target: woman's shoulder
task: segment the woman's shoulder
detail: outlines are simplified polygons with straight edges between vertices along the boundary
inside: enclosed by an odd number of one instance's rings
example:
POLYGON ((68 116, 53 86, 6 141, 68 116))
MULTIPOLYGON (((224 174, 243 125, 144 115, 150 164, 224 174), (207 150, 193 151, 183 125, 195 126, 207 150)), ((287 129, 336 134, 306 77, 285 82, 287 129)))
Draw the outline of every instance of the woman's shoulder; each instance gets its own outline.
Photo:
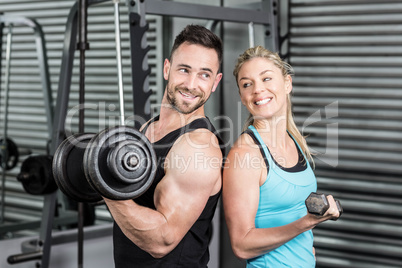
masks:
POLYGON ((234 154, 245 157, 246 156, 260 156, 260 154, 259 145, 255 143, 254 139, 248 134, 244 132, 243 132, 234 143, 230 150, 228 157, 229 155, 229 157, 234 154))

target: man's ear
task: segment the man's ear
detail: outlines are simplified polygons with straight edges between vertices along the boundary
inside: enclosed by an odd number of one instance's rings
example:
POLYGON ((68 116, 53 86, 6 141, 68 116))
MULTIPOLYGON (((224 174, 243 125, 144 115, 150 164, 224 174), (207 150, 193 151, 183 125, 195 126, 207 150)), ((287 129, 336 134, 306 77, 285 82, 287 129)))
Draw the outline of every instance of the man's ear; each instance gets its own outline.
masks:
POLYGON ((163 69, 163 75, 165 80, 168 80, 170 69, 170 65, 171 67, 170 61, 167 59, 165 59, 163 69))
POLYGON ((293 88, 292 81, 292 77, 290 75, 286 75, 288 76, 285 79, 285 90, 287 94, 291 94, 289 93, 291 92, 293 88))
POLYGON ((214 84, 212 90, 212 92, 216 92, 215 91, 218 85, 221 80, 223 75, 222 73, 218 73, 215 79, 214 84))

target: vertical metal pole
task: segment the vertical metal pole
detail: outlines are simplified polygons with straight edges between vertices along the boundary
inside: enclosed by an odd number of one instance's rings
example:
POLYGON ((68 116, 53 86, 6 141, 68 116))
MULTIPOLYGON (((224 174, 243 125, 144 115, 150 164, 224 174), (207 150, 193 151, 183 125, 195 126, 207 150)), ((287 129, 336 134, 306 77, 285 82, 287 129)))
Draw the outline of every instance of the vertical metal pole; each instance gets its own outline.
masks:
POLYGON ((114 4, 114 9, 115 35, 116 51, 116 55, 118 74, 119 95, 120 115, 119 113, 120 119, 120 124, 125 126, 124 98, 123 75, 122 70, 122 66, 121 45, 120 22, 119 7, 119 0, 113 0, 114 4))
POLYGON ((4 103, 5 103, 4 116, 4 120, 3 139, 3 143, 4 141, 6 145, 7 144, 6 142, 8 126, 8 114, 9 94, 9 86, 10 82, 9 81, 10 77, 11 51, 12 36, 13 24, 10 24, 8 29, 6 51, 6 57, 5 82, 5 99, 4 103))
POLYGON ((73 71, 74 56, 77 44, 77 34, 78 28, 77 24, 78 18, 78 3, 75 3, 68 16, 66 26, 64 40, 64 46, 62 55, 59 79, 56 103, 54 111, 53 130, 51 147, 50 152, 53 155, 59 145, 65 139, 65 122, 68 108, 70 91, 71 91, 71 79, 73 71))
POLYGON ((132 89, 135 121, 134 123, 136 128, 138 129, 151 117, 150 98, 152 92, 149 88, 149 84, 148 77, 151 72, 148 65, 147 54, 150 49, 150 46, 146 44, 146 40, 145 36, 148 29, 145 17, 145 0, 126 0, 129 8, 129 16, 131 60, 131 65, 132 89))
POLYGON ((44 34, 41 27, 42 26, 35 22, 35 27, 34 29, 36 36, 35 40, 36 42, 38 62, 40 70, 41 77, 45 104, 45 108, 47 119, 49 138, 50 141, 52 139, 53 123, 54 118, 53 103, 52 93, 51 86, 49 70, 47 52, 45 42, 44 34))
POLYGON ((287 1, 280 1, 279 4, 279 17, 278 22, 279 26, 280 26, 278 31, 279 39, 279 49, 281 58, 287 60, 289 63, 289 51, 290 53, 289 46, 289 41, 290 35, 289 31, 290 23, 290 18, 289 14, 290 10, 290 0, 285 0, 287 1))
POLYGON ((8 32, 7 37, 6 54, 5 85, 5 97, 4 104, 5 102, 4 115, 4 121, 3 144, 1 145, 2 155, 2 163, 0 163, 2 166, 2 173, 1 206, 1 223, 4 223, 5 207, 5 190, 6 170, 8 154, 7 134, 8 126, 8 116, 9 94, 9 87, 10 81, 9 83, 10 76, 11 50, 12 36, 13 24, 9 24, 8 32))
MULTIPOLYGON (((3 22, 0 22, 0 90, 1 88, 1 65, 2 53, 2 49, 3 41, 2 43, 3 38, 3 34, 4 24, 3 22)), ((1 13, 0 11, 0 16, 3 15, 2 11, 1 13)), ((1 101, 1 96, 0 99, 1 101)))
MULTIPOLYGON (((79 31, 79 41, 77 47, 80 51, 80 79, 79 102, 80 106, 79 113, 79 133, 84 133, 84 108, 83 104, 85 104, 85 50, 89 49, 89 45, 87 41, 87 18, 88 0, 79 0, 79 6, 78 13, 79 25, 78 23, 79 31)), ((83 232, 84 218, 84 210, 83 203, 79 202, 78 205, 78 266, 79 268, 83 267, 83 244, 84 236, 83 232)))
MULTIPOLYGON (((89 49, 89 45, 87 41, 87 9, 88 5, 87 0, 79 0, 79 8, 78 13, 79 23, 78 28, 79 26, 79 39, 77 47, 80 51, 80 77, 79 98, 79 104, 81 105, 85 103, 85 50, 89 49)), ((83 108, 84 107, 80 107, 79 112, 79 133, 84 133, 84 122, 85 112, 83 108)))
MULTIPOLYGON (((2 43, 3 38, 3 35, 4 23, 0 22, 0 90, 1 88, 1 69, 2 63, 1 65, 2 53, 2 47, 3 41, 2 43)), ((3 216, 0 216, 1 218, 1 223, 3 223, 3 216)), ((2 207, 4 206, 3 203, 5 201, 1 201, 1 205, 2 207)), ((0 92, 0 104, 1 102, 1 90, 0 92)), ((0 151, 0 154, 3 155, 3 153, 4 152, 0 151)), ((2 150, 1 143, 0 145, 0 150, 2 150)), ((0 12, 0 16, 1 15, 4 13, 0 12)), ((2 172, 5 173, 4 169, 2 172)), ((1 166, 3 164, 1 163, 0 163, 1 166)), ((2 195, 3 197, 3 193, 2 191, 2 195)), ((1 175, 4 176, 5 178, 5 175, 1 175)), ((2 189, 4 188, 3 186, 2 189)))
POLYGON ((269 15, 270 20, 269 25, 266 26, 265 39, 265 47, 269 49, 274 52, 279 52, 279 45, 278 24, 278 0, 262 0, 262 10, 267 12, 269 15))
POLYGON ((41 268, 49 268, 50 258, 51 244, 52 240, 51 235, 53 225, 56 206, 57 192, 49 194, 45 195, 44 199, 44 203, 43 214, 48 216, 43 219, 41 226, 40 235, 40 240, 38 241, 37 248, 38 252, 41 249, 43 253, 41 263, 41 268))
POLYGON ((250 48, 255 46, 254 31, 254 26, 253 22, 251 22, 248 24, 249 40, 249 46, 250 48))

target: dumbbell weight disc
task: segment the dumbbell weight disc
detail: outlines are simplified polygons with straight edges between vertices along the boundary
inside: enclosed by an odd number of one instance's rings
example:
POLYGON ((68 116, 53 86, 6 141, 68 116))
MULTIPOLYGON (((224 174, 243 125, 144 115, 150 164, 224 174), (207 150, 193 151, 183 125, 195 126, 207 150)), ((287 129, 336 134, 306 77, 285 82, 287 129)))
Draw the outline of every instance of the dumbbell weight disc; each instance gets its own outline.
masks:
MULTIPOLYGON (((5 161, 5 168, 6 170, 10 170, 14 168, 17 164, 19 159, 19 153, 17 145, 16 145, 12 139, 8 138, 6 138, 6 142, 4 142, 4 138, 0 138, 0 145, 3 147, 3 146, 7 148, 6 154, 7 154, 5 161)), ((0 167, 2 167, 4 159, 2 154, 0 154, 0 167)), ((6 148, 1 148, 1 151, 5 151, 5 149, 6 148)))
POLYGON ((137 130, 131 127, 125 126, 117 126, 105 130, 94 136, 89 143, 84 156, 84 172, 90 184, 104 197, 115 200, 123 200, 134 199, 138 197, 146 191, 152 183, 156 172, 156 157, 153 149, 147 138, 137 130))
POLYGON ((324 194, 312 192, 305 201, 306 206, 309 212, 309 213, 318 215, 322 216, 328 210, 329 206, 328 200, 324 194))
POLYGON ((94 135, 89 133, 83 134, 76 134, 69 137, 61 143, 54 154, 52 168, 54 179, 60 190, 67 196, 77 201, 92 203, 98 202, 103 199, 98 192, 93 189, 86 179, 83 169, 83 158, 85 150, 89 142, 94 135))
POLYGON ((35 156, 30 156, 24 160, 21 166, 20 172, 17 176, 17 180, 21 182, 25 191, 30 194, 35 195, 42 195, 51 193, 57 190, 57 185, 54 180, 52 173, 52 157, 48 155, 33 155, 35 156))

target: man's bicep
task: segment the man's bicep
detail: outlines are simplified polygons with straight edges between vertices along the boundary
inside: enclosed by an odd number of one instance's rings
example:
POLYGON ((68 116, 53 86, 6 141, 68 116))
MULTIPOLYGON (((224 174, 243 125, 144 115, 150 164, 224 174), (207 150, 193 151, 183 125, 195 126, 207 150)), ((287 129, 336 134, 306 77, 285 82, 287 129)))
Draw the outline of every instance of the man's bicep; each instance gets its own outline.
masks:
POLYGON ((176 150, 171 152, 166 160, 169 161, 165 171, 166 175, 158 185, 155 194, 155 201, 156 209, 166 217, 169 227, 182 236, 188 231, 201 214, 216 183, 220 179, 221 165, 219 161, 208 167, 204 161, 211 159, 216 152, 210 152, 205 149, 198 149, 190 148, 186 144, 176 147, 176 150))

